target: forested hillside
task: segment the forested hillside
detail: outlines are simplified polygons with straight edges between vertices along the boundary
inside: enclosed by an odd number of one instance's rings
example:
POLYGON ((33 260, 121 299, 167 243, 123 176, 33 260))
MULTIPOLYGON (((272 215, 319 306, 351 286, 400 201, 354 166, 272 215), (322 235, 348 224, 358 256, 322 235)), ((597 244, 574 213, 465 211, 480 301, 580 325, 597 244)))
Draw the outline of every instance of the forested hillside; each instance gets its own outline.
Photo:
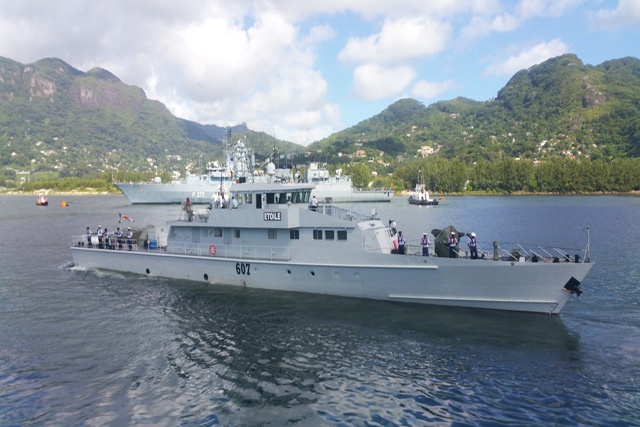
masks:
MULTIPOLYGON (((633 58, 610 60, 596 66, 583 64, 575 55, 567 54, 516 73, 492 100, 482 101, 459 98, 426 106, 413 99, 400 99, 372 118, 305 147, 252 131, 242 124, 229 129, 232 140, 246 136, 258 159, 263 159, 275 148, 288 156, 287 163, 303 166, 313 159, 352 175, 357 186, 376 185, 399 189, 412 188, 420 174, 433 192, 481 191, 486 192, 555 192, 636 191, 640 189, 640 60, 633 58)), ((19 184, 19 173, 48 180, 49 185, 59 185, 54 180, 68 176, 79 180, 98 176, 109 185, 109 176, 138 173, 142 179, 174 170, 197 170, 200 164, 209 160, 222 159, 222 140, 226 138, 226 129, 215 125, 204 125, 174 117, 160 102, 149 100, 140 88, 127 85, 105 69, 96 68, 84 73, 57 59, 44 59, 28 66, 0 57, 0 187, 19 184)))
POLYGON ((552 158, 574 158, 609 159, 640 156, 640 61, 636 57, 608 61, 597 66, 584 65, 576 56, 567 54, 544 62, 514 75, 494 99, 482 102, 461 98, 436 103, 426 107, 413 99, 399 100, 374 117, 316 143, 311 147, 333 156, 343 153, 352 153, 359 149, 366 150, 367 156, 378 157, 380 150, 394 158, 399 155, 411 157, 422 156, 421 148, 427 147, 440 157, 459 159, 468 164, 480 160, 494 160, 507 157, 540 160, 552 158))
MULTIPOLYGON (((32 178, 42 174, 48 177, 83 177, 107 174, 117 171, 151 172, 178 170, 184 173, 186 168, 196 171, 200 164, 212 160, 223 160, 222 142, 228 129, 233 139, 249 133, 255 150, 266 157, 275 145, 272 137, 250 131, 244 123, 227 129, 213 125, 204 125, 174 117, 162 103, 148 99, 142 89, 125 84, 107 70, 95 68, 85 73, 74 68, 60 59, 50 58, 26 65, 0 57, 0 185, 10 184, 20 172, 28 172, 32 178)), ((284 152, 300 146, 278 142, 284 152)))

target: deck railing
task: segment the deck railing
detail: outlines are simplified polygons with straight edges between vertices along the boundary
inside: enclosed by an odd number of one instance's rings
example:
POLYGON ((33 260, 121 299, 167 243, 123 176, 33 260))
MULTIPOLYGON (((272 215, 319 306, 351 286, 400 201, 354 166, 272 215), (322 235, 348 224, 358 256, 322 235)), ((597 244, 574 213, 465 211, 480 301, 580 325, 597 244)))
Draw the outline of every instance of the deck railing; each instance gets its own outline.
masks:
MULTIPOLYGON (((142 240, 133 239, 132 244, 132 251, 139 252, 151 252, 190 256, 233 258, 255 260, 289 261, 291 258, 291 249, 287 247, 244 245, 226 245, 224 244, 216 245, 205 243, 170 242, 167 246, 158 247, 150 246, 142 240)), ((101 250, 129 251, 127 240, 123 239, 120 244, 116 244, 114 239, 110 239, 110 246, 108 249, 104 241, 101 249, 95 241, 92 245, 90 249, 101 250)), ((72 237, 72 246, 79 247, 89 248, 86 235, 77 235, 72 237)))
POLYGON ((358 222, 359 221, 364 221, 374 219, 376 219, 376 213, 369 214, 365 214, 355 211, 338 207, 330 204, 320 204, 317 208, 316 212, 339 219, 358 222))

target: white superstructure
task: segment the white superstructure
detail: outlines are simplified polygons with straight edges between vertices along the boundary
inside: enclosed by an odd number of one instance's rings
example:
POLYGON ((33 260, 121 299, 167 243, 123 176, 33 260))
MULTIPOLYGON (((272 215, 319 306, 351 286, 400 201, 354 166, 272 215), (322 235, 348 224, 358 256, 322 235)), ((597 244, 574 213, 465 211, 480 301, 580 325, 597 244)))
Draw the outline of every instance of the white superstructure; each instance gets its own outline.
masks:
POLYGON ((354 187, 350 176, 342 175, 341 170, 337 170, 335 175, 331 176, 329 172, 326 168, 319 168, 317 163, 311 162, 306 172, 306 182, 316 185, 312 193, 319 201, 327 201, 331 203, 358 202, 390 202, 394 195, 394 191, 387 189, 371 189, 361 190, 354 187))

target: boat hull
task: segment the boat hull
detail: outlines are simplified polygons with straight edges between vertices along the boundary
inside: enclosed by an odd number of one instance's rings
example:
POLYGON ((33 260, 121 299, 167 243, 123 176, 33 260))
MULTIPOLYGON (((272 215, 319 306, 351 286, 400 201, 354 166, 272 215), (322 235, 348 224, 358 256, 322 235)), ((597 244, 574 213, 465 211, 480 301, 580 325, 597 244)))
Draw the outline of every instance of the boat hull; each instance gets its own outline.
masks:
POLYGON ((114 184, 132 204, 183 204, 188 196, 193 204, 209 204, 213 197, 219 187, 219 182, 216 186, 209 184, 202 183, 184 184, 180 183, 172 184, 138 183, 116 183, 114 184))
POLYGON ((556 314, 561 310, 572 294, 563 288, 572 278, 581 282, 594 264, 586 263, 533 263, 460 259, 380 254, 364 254, 350 258, 339 252, 323 255, 302 253, 287 261, 211 256, 207 254, 189 255, 167 253, 162 250, 136 251, 100 250, 81 247, 71 247, 75 265, 82 268, 112 270, 137 274, 262 289, 300 292, 411 303, 556 314))
POLYGON ((412 197, 409 197, 408 200, 409 204, 415 205, 426 206, 434 206, 439 204, 439 200, 418 200, 412 197))

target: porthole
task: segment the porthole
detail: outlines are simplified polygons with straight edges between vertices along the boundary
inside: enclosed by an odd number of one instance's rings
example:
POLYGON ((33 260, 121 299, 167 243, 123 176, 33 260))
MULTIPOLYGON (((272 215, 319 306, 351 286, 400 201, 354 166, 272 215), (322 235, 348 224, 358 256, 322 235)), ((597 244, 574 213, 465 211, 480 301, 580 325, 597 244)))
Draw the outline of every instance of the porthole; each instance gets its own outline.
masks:
POLYGON ((290 276, 291 274, 291 270, 287 270, 287 272, 290 276))
POLYGON ((311 271, 311 275, 314 276, 315 276, 315 272, 313 271, 311 271))
POLYGON ((208 274, 205 273, 204 276, 204 280, 207 281, 209 280, 209 278, 208 274))
POLYGON ((148 267, 146 270, 146 274, 150 274, 150 270, 148 267))

